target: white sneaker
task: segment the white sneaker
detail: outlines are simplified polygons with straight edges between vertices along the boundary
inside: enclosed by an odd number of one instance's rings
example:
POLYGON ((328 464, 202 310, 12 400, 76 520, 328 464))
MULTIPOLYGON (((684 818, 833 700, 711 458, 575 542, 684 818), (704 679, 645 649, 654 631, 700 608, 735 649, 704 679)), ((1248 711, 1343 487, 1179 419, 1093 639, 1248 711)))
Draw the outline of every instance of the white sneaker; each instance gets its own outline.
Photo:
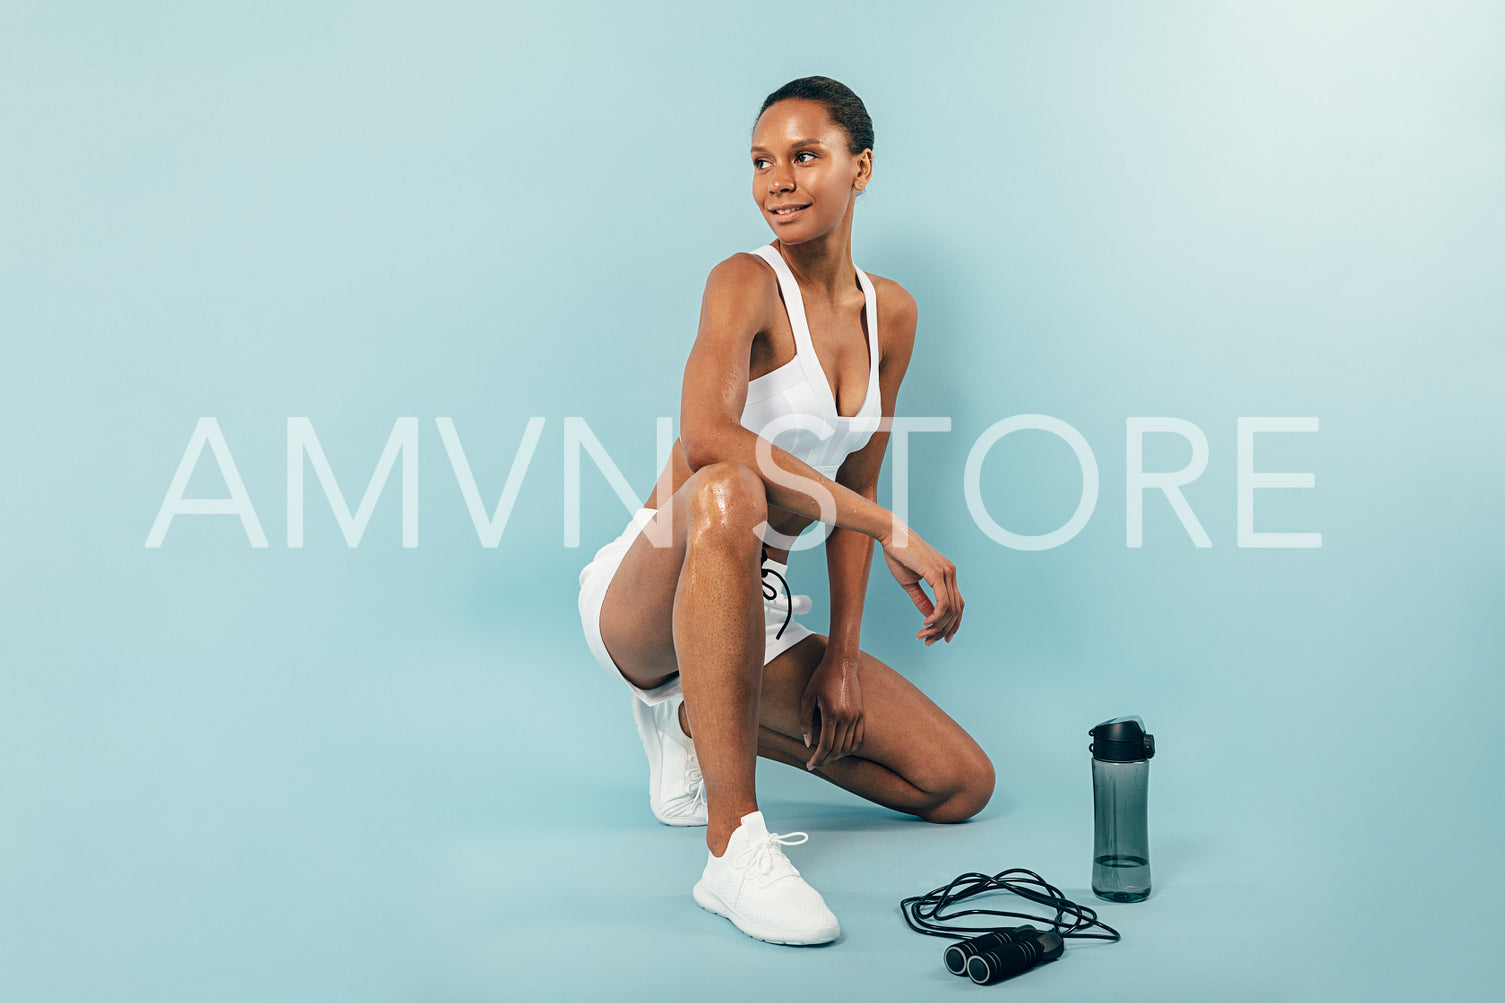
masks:
POLYGON ((684 734, 679 722, 678 711, 683 697, 673 698, 650 706, 633 696, 632 700, 635 721, 649 762, 649 803, 654 815, 664 824, 675 826, 705 826, 708 816, 703 781, 692 740, 684 734))
POLYGON ((804 945, 827 943, 840 936, 839 923, 818 892, 810 886, 784 854, 782 847, 806 842, 809 836, 803 832, 784 835, 768 833, 761 811, 744 815, 721 858, 709 853, 704 873, 693 889, 694 899, 702 908, 725 917, 748 936, 775 944, 804 945))

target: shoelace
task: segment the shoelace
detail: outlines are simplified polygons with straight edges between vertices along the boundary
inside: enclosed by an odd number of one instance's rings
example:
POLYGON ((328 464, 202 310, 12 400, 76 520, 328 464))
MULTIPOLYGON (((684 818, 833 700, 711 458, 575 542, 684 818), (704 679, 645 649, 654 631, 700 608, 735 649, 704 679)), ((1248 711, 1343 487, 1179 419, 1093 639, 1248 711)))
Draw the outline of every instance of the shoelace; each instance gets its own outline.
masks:
MULTIPOLYGON (((793 599, 789 589, 787 581, 782 574, 772 568, 763 567, 761 573, 763 594, 765 599, 770 600, 776 599, 779 591, 765 579, 771 574, 784 585, 784 593, 788 601, 784 623, 776 633, 775 640, 779 639, 791 621, 793 609, 793 599)), ((766 544, 762 548, 762 563, 766 564, 769 559, 766 544)))
POLYGON ((706 799, 703 776, 698 764, 698 758, 692 753, 687 763, 685 777, 686 785, 691 801, 690 809, 692 812, 706 807, 706 799))
POLYGON ((743 849, 732 862, 738 868, 746 868, 749 876, 758 875, 759 885, 800 873, 783 853, 782 847, 802 844, 808 841, 808 835, 805 831, 786 834, 770 833, 763 839, 743 849), (776 868, 783 872, 773 877, 776 868), (782 862, 782 867, 777 866, 782 862))

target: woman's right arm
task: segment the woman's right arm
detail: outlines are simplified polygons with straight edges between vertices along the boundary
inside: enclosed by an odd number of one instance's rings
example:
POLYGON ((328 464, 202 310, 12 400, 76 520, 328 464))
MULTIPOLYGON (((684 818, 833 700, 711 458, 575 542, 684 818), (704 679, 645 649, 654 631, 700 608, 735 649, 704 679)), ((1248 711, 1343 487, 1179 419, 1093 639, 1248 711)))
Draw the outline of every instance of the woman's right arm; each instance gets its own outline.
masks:
POLYGON ((750 376, 750 355, 754 336, 766 328, 771 306, 779 304, 775 276, 751 254, 738 254, 718 264, 709 275, 703 297, 698 331, 685 368, 681 397, 680 442, 691 471, 715 462, 735 462, 749 467, 765 481, 769 504, 818 520, 859 531, 886 544, 896 530, 892 515, 875 502, 827 478, 788 451, 763 440, 761 446, 780 470, 770 471, 759 460, 760 436, 741 424, 750 376))

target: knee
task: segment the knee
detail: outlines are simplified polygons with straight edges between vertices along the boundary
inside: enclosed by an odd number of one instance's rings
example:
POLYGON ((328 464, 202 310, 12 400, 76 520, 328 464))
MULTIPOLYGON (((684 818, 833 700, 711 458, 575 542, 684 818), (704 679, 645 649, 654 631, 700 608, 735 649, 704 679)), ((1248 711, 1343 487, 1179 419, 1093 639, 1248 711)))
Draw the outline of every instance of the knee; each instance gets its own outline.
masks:
POLYGON ((762 480, 751 468, 737 462, 716 462, 702 467, 693 474, 695 483, 690 494, 691 532, 697 536, 717 535, 731 531, 742 532, 753 530, 767 518, 768 510, 765 485, 762 480))
POLYGON ((989 802, 995 789, 996 775, 991 760, 978 749, 958 762, 953 783, 947 786, 934 804, 917 813, 924 820, 935 823, 956 823, 966 821, 981 812, 989 802))

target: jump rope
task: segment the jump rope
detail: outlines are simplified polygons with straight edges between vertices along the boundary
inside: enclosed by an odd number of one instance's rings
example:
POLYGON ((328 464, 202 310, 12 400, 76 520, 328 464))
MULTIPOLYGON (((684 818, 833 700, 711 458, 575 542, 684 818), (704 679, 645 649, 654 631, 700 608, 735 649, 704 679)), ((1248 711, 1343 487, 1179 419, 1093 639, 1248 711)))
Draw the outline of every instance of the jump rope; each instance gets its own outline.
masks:
POLYGON ((991 876, 976 872, 962 874, 943 887, 901 900, 900 908, 907 924, 918 933, 958 940, 944 950, 943 959, 948 971, 957 976, 966 975, 978 984, 994 984, 1062 956, 1066 939, 1089 939, 1116 942, 1122 938, 1116 930, 1101 922, 1092 908, 1075 903, 1033 871, 1012 867, 991 876), (1054 917, 983 908, 956 908, 961 901, 993 891, 1009 892, 1054 911, 1054 917), (977 927, 957 925, 949 922, 969 915, 1029 920, 1049 928, 1044 930, 1028 924, 1014 927, 977 927), (1082 932, 1096 928, 1102 933, 1082 932))

